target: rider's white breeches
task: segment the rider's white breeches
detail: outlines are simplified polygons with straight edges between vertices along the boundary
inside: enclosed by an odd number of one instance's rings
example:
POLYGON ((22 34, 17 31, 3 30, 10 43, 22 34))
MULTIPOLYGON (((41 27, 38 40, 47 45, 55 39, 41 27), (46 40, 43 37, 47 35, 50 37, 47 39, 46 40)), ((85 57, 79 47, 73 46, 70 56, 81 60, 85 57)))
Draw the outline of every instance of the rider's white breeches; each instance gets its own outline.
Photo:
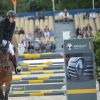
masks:
MULTIPOLYGON (((13 50, 14 47, 9 40, 9 46, 8 51, 13 57, 14 55, 14 48, 13 50)), ((5 40, 2 41, 3 46, 5 46, 7 43, 7 41, 5 40)))

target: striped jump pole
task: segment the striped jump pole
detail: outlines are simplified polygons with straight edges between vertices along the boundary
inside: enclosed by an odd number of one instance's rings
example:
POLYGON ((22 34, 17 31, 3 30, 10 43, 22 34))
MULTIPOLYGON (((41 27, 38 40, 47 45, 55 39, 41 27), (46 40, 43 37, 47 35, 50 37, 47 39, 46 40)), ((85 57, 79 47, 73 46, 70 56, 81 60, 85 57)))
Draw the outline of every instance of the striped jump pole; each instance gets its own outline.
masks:
POLYGON ((51 66, 49 65, 55 66, 64 65, 64 62, 54 62, 50 61, 42 63, 36 63, 33 61, 30 63, 28 63, 24 62, 24 60, 20 62, 18 62, 18 66, 24 67, 25 66, 51 66), (33 62, 35 63, 32 63, 33 62))
POLYGON ((43 53, 45 54, 42 53, 40 54, 24 54, 21 56, 19 56, 19 59, 25 59, 23 60, 30 59, 45 59, 58 58, 63 58, 63 56, 64 58, 63 53, 43 53))
POLYGON ((23 66, 18 66, 22 68, 27 67, 28 68, 29 67, 33 68, 32 67, 36 68, 39 67, 43 68, 48 67, 56 67, 60 66, 58 67, 62 66, 63 67, 65 65, 47 65, 43 64, 45 65, 35 65, 23 66))
POLYGON ((62 82, 63 84, 64 80, 65 79, 49 79, 47 80, 26 80, 16 81, 12 81, 12 84, 26 84, 24 85, 29 84, 37 84, 50 83, 58 83, 62 82))
MULTIPOLYGON (((40 72, 35 72, 33 71, 29 72, 31 71, 22 72, 18 73, 17 76, 20 75, 26 75, 39 74, 53 74, 64 73, 64 71, 62 70, 58 70, 60 71, 46 71, 42 72, 44 71, 40 72)), ((13 75, 16 75, 14 71, 13 75)))
POLYGON ((55 79, 64 79, 66 77, 62 76, 39 76, 37 77, 13 77, 13 79, 11 80, 15 81, 28 80, 42 80, 55 79))
POLYGON ((18 84, 14 85, 16 84, 11 84, 11 91, 25 91, 38 90, 44 90, 57 89, 62 89, 62 87, 66 84, 62 83, 51 83, 53 84, 45 83, 46 84, 43 83, 41 84, 25 84, 27 85, 23 84, 18 85, 20 84, 18 84))
POLYGON ((64 95, 64 91, 65 93, 64 89, 63 91, 59 90, 43 90, 41 91, 27 91, 29 92, 25 91, 17 91, 10 93, 10 95, 8 96, 13 97, 17 97, 30 96, 44 96, 57 95, 64 95))
POLYGON ((28 67, 30 68, 26 67, 22 67, 21 70, 22 71, 31 71, 44 70, 61 70, 65 69, 61 66, 54 67, 52 66, 50 67, 28 67))
POLYGON ((10 97, 16 97, 29 96, 43 96, 56 95, 63 95, 70 94, 68 95, 75 94, 73 95, 80 94, 89 94, 93 93, 91 94, 96 93, 96 89, 73 89, 75 90, 71 89, 73 90, 66 90, 68 91, 64 90, 47 90, 33 91, 15 91, 10 93, 10 97))
POLYGON ((44 59, 46 60, 42 59, 40 61, 40 59, 26 60, 24 59, 18 60, 18 65, 21 66, 19 65, 23 66, 36 65, 43 64, 47 65, 58 64, 64 64, 64 59, 62 58, 53 59, 55 58, 51 59, 44 59))

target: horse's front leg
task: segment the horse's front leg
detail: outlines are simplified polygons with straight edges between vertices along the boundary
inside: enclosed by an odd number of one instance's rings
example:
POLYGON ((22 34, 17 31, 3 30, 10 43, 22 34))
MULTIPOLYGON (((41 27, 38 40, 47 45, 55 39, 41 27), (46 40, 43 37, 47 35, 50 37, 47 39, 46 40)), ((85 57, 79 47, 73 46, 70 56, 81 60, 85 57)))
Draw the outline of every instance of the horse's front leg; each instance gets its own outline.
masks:
POLYGON ((8 100, 9 93, 10 89, 11 83, 7 83, 6 86, 5 92, 5 96, 4 100, 8 100))
POLYGON ((0 100, 4 100, 4 98, 2 86, 0 86, 0 100))

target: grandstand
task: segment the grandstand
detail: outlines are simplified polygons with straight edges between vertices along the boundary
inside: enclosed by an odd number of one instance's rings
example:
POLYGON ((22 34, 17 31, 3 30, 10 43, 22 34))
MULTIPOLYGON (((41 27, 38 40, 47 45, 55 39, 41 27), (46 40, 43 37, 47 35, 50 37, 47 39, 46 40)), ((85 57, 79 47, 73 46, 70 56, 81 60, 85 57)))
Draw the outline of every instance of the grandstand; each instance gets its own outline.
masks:
MULTIPOLYGON (((100 30, 100 14, 99 9, 94 9, 96 10, 81 10, 69 11, 67 15, 67 19, 70 21, 63 24, 63 18, 64 20, 63 13, 64 12, 42 12, 42 17, 37 16, 37 14, 35 13, 19 13, 17 18, 16 19, 16 26, 18 29, 16 30, 20 30, 22 27, 25 32, 24 37, 23 34, 16 34, 17 39, 19 43, 26 38, 30 38, 29 34, 33 35, 33 41, 31 41, 35 44, 36 41, 38 41, 38 44, 41 44, 40 47, 45 48, 47 49, 42 51, 40 50, 39 45, 38 46, 36 42, 37 47, 36 51, 40 52, 56 51, 63 51, 63 49, 61 47, 62 43, 63 45, 63 40, 62 33, 68 31, 71 33, 71 37, 75 37, 76 35, 76 29, 79 28, 82 30, 83 28, 88 26, 89 24, 92 29, 92 35, 93 37, 96 33, 96 32, 100 30), (49 50, 50 46, 53 42, 54 50, 49 50)), ((28 40, 26 44, 28 47, 28 40)))

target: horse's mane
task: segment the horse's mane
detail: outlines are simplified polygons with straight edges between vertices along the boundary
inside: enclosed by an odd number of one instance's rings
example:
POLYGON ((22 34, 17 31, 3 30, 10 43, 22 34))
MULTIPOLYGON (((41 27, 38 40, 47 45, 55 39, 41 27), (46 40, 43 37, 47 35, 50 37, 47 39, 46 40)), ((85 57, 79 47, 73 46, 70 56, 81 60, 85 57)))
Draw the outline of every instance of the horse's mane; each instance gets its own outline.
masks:
POLYGON ((0 47, 0 53, 3 54, 7 54, 8 52, 7 48, 2 47, 1 49, 0 47))
POLYGON ((0 50, 0 64, 3 65, 7 65, 10 59, 9 56, 10 58, 8 50, 4 48, 3 48, 1 49, 0 50))

